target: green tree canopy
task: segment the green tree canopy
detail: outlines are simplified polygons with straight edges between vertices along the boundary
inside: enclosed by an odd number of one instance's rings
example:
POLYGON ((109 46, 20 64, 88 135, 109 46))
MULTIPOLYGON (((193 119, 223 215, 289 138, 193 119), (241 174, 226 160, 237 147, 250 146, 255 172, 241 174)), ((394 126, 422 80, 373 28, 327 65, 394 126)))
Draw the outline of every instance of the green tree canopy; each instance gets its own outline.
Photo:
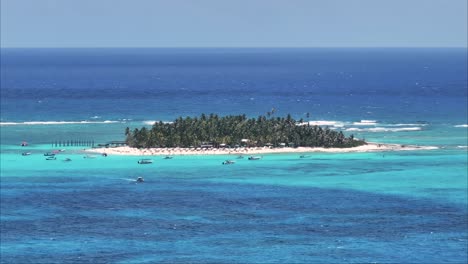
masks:
POLYGON ((206 115, 202 114, 200 118, 194 117, 179 117, 172 123, 155 122, 151 129, 144 127, 140 129, 136 128, 131 133, 128 127, 125 132, 127 144, 132 147, 144 148, 155 147, 197 147, 203 144, 209 144, 217 147, 221 144, 225 144, 231 146, 239 145, 258 146, 280 146, 285 145, 299 147, 335 147, 342 148, 353 147, 366 144, 364 141, 355 139, 353 135, 347 137, 340 131, 336 131, 332 130, 327 127, 312 126, 295 120, 288 114, 286 118, 282 117, 273 117, 261 116, 249 119, 244 115, 233 115, 221 117, 215 114, 206 115))

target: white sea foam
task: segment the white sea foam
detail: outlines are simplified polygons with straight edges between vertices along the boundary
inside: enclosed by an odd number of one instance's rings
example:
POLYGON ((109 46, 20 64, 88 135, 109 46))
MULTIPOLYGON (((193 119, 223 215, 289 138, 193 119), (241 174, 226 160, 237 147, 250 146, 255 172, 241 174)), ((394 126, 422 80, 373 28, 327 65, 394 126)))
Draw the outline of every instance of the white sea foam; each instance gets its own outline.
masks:
POLYGON ((104 120, 106 121, 36 121, 16 122, 0 122, 0 126, 24 125, 58 125, 77 124, 102 124, 117 123, 121 123, 118 121, 104 120))
POLYGON ((427 124, 421 123, 401 123, 397 124, 389 124, 385 126, 394 126, 398 127, 403 126, 427 126, 427 124))
POLYGON ((358 132, 363 131, 366 129, 354 128, 348 128, 344 130, 347 131, 357 131, 358 132))
POLYGON ((457 148, 468 148, 468 146, 464 145, 466 146, 457 146, 457 148))
POLYGON ((377 127, 375 128, 369 128, 370 132, 394 132, 411 131, 419 131, 423 129, 420 127, 409 127, 393 128, 377 127))
MULTIPOLYGON (((314 126, 326 126, 343 127, 344 125, 344 123, 339 121, 321 120, 317 120, 313 121, 309 121, 308 124, 314 126)), ((301 124, 306 125, 307 125, 307 122, 301 124)))
POLYGON ((348 128, 344 131, 348 131, 353 132, 351 131, 360 132, 397 132, 414 131, 418 131, 423 129, 420 127, 405 127, 397 128, 379 127, 375 127, 373 128, 348 128))
POLYGON ((19 123, 9 122, 0 122, 0 125, 16 125, 19 123))
POLYGON ((158 122, 160 121, 152 120, 147 120, 142 122, 144 123, 142 124, 149 125, 153 125, 157 122, 158 122))
POLYGON ((353 122, 353 125, 358 126, 370 126, 377 125, 377 121, 375 120, 362 120, 359 122, 353 122))
MULTIPOLYGON (((141 122, 145 125, 154 125, 156 123, 161 121, 158 120, 146 120, 141 122)), ((171 124, 174 122, 170 121, 162 121, 163 123, 167 124, 171 124)))
POLYGON ((422 150, 432 150, 439 149, 439 147, 433 146, 419 146, 418 148, 422 150))
POLYGON ((315 120, 307 122, 301 123, 298 125, 308 125, 306 124, 321 126, 327 126, 333 129, 340 129, 345 128, 344 131, 372 132, 392 132, 413 131, 417 131, 422 130, 422 126, 427 126, 427 124, 421 123, 402 123, 392 124, 378 123, 377 120, 364 120, 364 119, 357 122, 350 122, 331 120, 315 120))
POLYGON ((464 128, 468 127, 468 124, 462 124, 460 125, 455 125, 454 127, 460 128, 464 128))

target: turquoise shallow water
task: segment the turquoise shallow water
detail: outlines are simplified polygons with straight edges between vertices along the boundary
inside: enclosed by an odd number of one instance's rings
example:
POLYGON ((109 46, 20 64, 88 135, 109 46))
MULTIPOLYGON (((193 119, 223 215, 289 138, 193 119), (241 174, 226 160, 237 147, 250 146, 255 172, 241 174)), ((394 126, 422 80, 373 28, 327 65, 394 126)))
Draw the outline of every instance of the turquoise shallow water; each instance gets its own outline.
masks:
POLYGON ((128 263, 177 262, 301 262, 338 262, 461 263, 467 258, 467 149, 440 145, 438 150, 370 153, 314 153, 305 159, 300 159, 298 154, 270 154, 257 161, 239 160, 233 165, 225 166, 220 163, 235 156, 176 156, 172 161, 153 156, 154 164, 138 165, 139 156, 97 156, 93 159, 85 159, 80 147, 68 148, 53 161, 46 161, 42 153, 53 149, 49 144, 24 147, 3 145, 1 158, 2 210, 2 262, 32 262, 31 257, 46 263, 105 262, 128 263), (137 176, 145 177, 145 183, 137 185, 134 181, 137 176), (19 155, 26 150, 33 152, 31 156, 19 155), (72 162, 63 162, 64 158, 71 158, 72 162))
POLYGON ((2 154, 2 178, 21 177, 27 178, 38 177, 45 174, 49 177, 65 177, 70 178, 88 176, 98 176, 103 179, 125 182, 140 176, 153 180, 164 178, 225 183, 271 185, 344 189, 409 196, 423 197, 466 205, 467 197, 467 176, 464 164, 466 165, 466 150, 445 150, 334 154, 326 153, 312 153, 308 158, 300 159, 298 154, 271 154, 263 155, 263 159, 258 161, 238 160, 234 166, 220 166, 222 161, 236 158, 236 156, 221 155, 211 156, 178 156, 172 160, 163 160, 161 156, 154 156, 155 164, 141 165, 136 161, 147 156, 114 156, 102 157, 98 155, 93 159, 86 159, 80 150, 69 150, 57 155, 57 160, 47 162, 41 152, 26 157, 16 154, 2 154), (64 162, 65 158, 71 158, 73 162, 64 162))
POLYGON ((351 121, 339 121, 342 130, 357 128, 356 135, 371 141, 436 146, 435 150, 366 153, 314 153, 302 160, 298 154, 270 154, 257 161, 239 160, 233 165, 225 166, 220 163, 236 156, 176 156, 172 161, 155 156, 153 165, 138 165, 139 156, 99 156, 93 159, 84 158, 83 147, 57 147, 50 144, 50 138, 64 139, 71 137, 99 142, 123 138, 121 132, 127 126, 141 126, 141 122, 98 124, 24 125, 3 125, 0 162, 1 188, 1 259, 3 263, 100 263, 211 262, 284 263, 389 262, 396 263, 463 263, 467 257, 467 222, 468 189, 467 127, 456 127, 459 123, 432 122, 413 126, 421 129, 412 131, 391 131, 401 126, 382 123, 370 126, 353 125, 351 121), (54 161, 46 161, 42 153, 65 148, 54 161), (389 131, 369 132, 372 127, 385 127, 389 131), (140 176, 145 178, 145 183, 137 184, 133 181, 140 176), (26 139, 31 144, 22 148, 18 143, 26 139), (25 151, 31 152, 31 156, 21 156, 25 151), (72 162, 63 162, 70 157, 72 162))
POLYGON ((466 263, 468 246, 468 179, 467 76, 466 50, 365 50, 299 50, 85 50, 2 50, 0 143, 0 263, 307 263, 466 263), (256 115, 270 111, 273 106, 281 116, 289 112, 296 118, 305 118, 308 111, 312 114, 308 121, 376 142, 436 146, 434 150, 371 153, 314 153, 302 160, 297 154, 266 155, 258 161, 239 160, 233 165, 225 166, 220 163, 233 156, 177 156, 169 161, 156 156, 152 165, 139 165, 137 156, 97 156, 93 159, 84 158, 83 147, 53 146, 56 141, 78 140, 102 143, 112 140, 123 140, 125 127, 149 126, 151 120, 168 121, 179 115, 197 115, 203 112, 256 115), (64 149, 53 161, 46 161, 43 152, 64 149), (145 178, 144 184, 136 184, 134 180, 140 176, 145 178), (26 148, 19 145, 22 141, 30 142, 26 148), (31 152, 31 156, 22 156, 21 152, 31 152))

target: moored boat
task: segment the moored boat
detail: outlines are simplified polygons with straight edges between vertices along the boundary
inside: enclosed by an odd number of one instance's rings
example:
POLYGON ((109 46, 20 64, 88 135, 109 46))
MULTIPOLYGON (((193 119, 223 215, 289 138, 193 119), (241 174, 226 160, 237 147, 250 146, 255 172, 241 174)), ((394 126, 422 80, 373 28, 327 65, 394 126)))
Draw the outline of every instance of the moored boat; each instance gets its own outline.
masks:
POLYGON ((164 159, 172 159, 174 157, 172 156, 165 156, 164 159))
POLYGON ((236 162, 232 160, 227 160, 221 163, 224 165, 228 165, 233 164, 236 162))
POLYGON ((55 153, 48 152, 43 154, 45 155, 43 156, 55 156, 56 154, 55 153))
POLYGON ((149 159, 142 159, 138 161, 138 164, 152 164, 153 162, 153 160, 149 159))
POLYGON ((56 157, 54 156, 49 156, 45 159, 48 160, 56 160, 56 157))
POLYGON ((247 159, 250 160, 258 160, 262 158, 261 156, 251 156, 247 159))
POLYGON ((24 152, 23 151, 22 156, 28 156, 32 154, 31 152, 24 152))

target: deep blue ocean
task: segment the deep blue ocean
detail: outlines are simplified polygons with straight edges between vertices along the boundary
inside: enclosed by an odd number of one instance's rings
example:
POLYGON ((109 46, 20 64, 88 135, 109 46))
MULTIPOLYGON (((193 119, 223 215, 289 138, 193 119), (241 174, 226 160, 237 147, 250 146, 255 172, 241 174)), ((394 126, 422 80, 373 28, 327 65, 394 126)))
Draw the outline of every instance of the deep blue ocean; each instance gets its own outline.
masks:
POLYGON ((0 126, 1 234, 0 263, 361 263, 468 263, 468 152, 468 104, 467 49, 324 49, 1 49, 1 113, 0 126), (154 157, 155 164, 144 166, 135 163, 140 157, 113 156, 83 159, 82 147, 60 147, 67 149, 54 161, 45 161, 43 153, 57 148, 51 144, 56 141, 85 140, 101 143, 112 140, 123 140, 125 127, 149 126, 154 120, 170 121, 179 116, 196 116, 202 113, 243 114, 254 117, 274 109, 276 117, 288 115, 376 142, 434 146, 433 150, 374 153, 313 154, 307 159, 301 159, 295 154, 271 154, 256 162, 242 160, 231 166, 220 165, 228 156, 180 156, 170 160, 154 157), (144 176, 145 184, 135 184, 132 180, 137 176, 144 176), (24 151, 32 152, 31 156, 21 156, 24 151), (30 144, 26 147, 18 146, 24 141, 30 144), (73 162, 62 162, 68 156, 73 162))

